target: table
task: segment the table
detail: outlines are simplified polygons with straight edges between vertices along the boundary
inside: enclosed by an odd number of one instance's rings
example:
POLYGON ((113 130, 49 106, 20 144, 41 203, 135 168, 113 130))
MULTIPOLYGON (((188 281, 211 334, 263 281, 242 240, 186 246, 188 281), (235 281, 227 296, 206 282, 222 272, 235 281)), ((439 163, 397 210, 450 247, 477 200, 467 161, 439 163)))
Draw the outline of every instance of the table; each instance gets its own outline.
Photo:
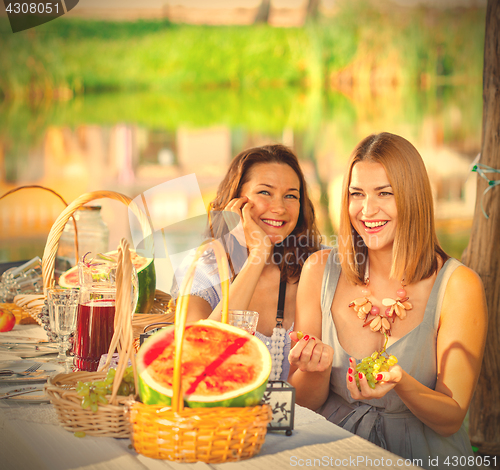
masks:
MULTIPOLYGON (((3 470, 29 469, 34 470, 165 470, 170 469, 181 470, 245 470, 276 469, 296 467, 332 467, 365 469, 372 468, 417 468, 406 464, 403 459, 329 422, 321 416, 303 407, 296 406, 295 427, 292 436, 286 436, 284 432, 268 433, 260 453, 251 459, 233 463, 213 464, 196 463, 192 464, 183 464, 144 457, 129 447, 130 440, 87 436, 83 438, 77 438, 60 426, 51 404, 20 404, 6 398, 0 401, 0 465, 3 470)), ((40 327, 31 325, 17 325, 10 335, 43 338, 45 334, 40 327)), ((16 357, 16 352, 0 349, 0 362, 16 357)), ((9 333, 0 337, 0 343, 8 341, 9 333)), ((0 378, 0 394, 2 388, 0 378)))

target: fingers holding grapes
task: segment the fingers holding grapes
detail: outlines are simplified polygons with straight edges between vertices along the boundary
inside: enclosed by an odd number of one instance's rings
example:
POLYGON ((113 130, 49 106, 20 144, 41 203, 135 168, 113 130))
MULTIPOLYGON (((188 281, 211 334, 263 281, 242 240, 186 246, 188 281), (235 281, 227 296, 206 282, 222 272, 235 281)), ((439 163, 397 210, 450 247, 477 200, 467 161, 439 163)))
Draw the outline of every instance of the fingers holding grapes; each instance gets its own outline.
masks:
POLYGON ((357 400, 364 399, 374 399, 383 397, 398 384, 402 376, 402 368, 391 360, 388 365, 386 360, 380 368, 380 362, 371 361, 367 361, 367 357, 357 364, 355 359, 351 357, 349 360, 349 367, 347 371, 346 378, 347 388, 351 394, 352 398, 357 400))
POLYGON ((295 366, 300 370, 304 372, 321 372, 331 369, 333 358, 333 349, 320 340, 308 335, 304 335, 300 332, 292 332, 290 334, 292 341, 296 341, 295 345, 291 350, 289 354, 289 360, 290 364, 295 366))

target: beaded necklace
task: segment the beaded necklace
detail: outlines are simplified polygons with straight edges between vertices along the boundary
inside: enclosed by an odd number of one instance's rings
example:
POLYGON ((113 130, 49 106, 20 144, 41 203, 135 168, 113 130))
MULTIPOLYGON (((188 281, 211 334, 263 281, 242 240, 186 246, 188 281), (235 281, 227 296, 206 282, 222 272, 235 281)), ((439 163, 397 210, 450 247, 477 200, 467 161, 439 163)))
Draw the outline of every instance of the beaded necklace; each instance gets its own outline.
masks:
POLYGON ((280 280, 278 304, 276 319, 276 326, 273 330, 273 333, 271 337, 271 347, 270 349, 272 361, 272 369, 270 379, 273 380, 279 380, 281 375, 284 356, 285 335, 286 331, 283 326, 284 308, 286 289, 286 280, 280 280))
POLYGON ((368 288, 369 284, 369 259, 366 264, 364 279, 364 288, 360 291, 364 296, 353 300, 349 305, 357 314, 358 318, 364 321, 363 327, 369 326, 373 332, 379 332, 383 334, 391 335, 391 327, 397 317, 403 321, 406 317, 406 311, 413 308, 405 289, 404 278, 401 282, 401 288, 396 291, 397 298, 384 298, 381 303, 387 308, 382 314, 379 307, 374 305, 368 297, 372 294, 368 288), (388 321, 392 318, 392 322, 388 321))

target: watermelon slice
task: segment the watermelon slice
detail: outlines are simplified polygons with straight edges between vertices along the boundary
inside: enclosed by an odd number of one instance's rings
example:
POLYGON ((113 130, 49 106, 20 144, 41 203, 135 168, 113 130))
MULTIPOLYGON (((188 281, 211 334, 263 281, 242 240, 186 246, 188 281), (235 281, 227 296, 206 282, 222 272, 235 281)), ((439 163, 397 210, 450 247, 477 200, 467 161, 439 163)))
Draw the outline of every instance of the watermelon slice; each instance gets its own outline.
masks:
MULTIPOLYGON (((138 277, 139 291, 137 306, 135 312, 138 313, 148 313, 153 305, 156 287, 156 274, 153 258, 146 258, 139 255, 131 249, 131 260, 137 272, 138 277)), ((78 271, 78 267, 75 266, 61 275, 58 282, 61 288, 70 288, 79 286, 78 271)), ((117 261, 118 250, 103 254, 104 258, 117 261)))
MULTIPOLYGON (((262 341, 241 329, 211 320, 202 320, 186 326, 182 357, 182 391, 186 406, 193 408, 222 406, 227 407, 254 406, 259 404, 265 391, 272 364, 270 353, 262 341)), ((137 366, 139 378, 139 392, 142 403, 171 405, 174 359, 174 325, 162 329, 150 336, 142 345, 137 355, 137 366)))

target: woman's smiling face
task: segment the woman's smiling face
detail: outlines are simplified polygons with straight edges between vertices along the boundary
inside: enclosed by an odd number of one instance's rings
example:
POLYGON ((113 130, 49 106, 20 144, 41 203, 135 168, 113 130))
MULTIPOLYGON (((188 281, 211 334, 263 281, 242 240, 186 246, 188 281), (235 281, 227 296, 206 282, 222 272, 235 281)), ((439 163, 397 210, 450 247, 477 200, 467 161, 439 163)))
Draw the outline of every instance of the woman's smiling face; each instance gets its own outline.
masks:
POLYGON ((352 226, 362 238, 368 248, 374 250, 392 249, 395 237, 398 218, 395 196, 384 167, 379 163, 362 161, 357 163, 353 166, 349 188, 349 213, 352 226))
POLYGON ((278 163, 260 163, 251 167, 248 180, 241 188, 240 197, 246 196, 253 205, 251 215, 254 220, 263 230, 274 244, 281 242, 295 229, 300 213, 300 180, 296 173, 289 165, 278 163))

